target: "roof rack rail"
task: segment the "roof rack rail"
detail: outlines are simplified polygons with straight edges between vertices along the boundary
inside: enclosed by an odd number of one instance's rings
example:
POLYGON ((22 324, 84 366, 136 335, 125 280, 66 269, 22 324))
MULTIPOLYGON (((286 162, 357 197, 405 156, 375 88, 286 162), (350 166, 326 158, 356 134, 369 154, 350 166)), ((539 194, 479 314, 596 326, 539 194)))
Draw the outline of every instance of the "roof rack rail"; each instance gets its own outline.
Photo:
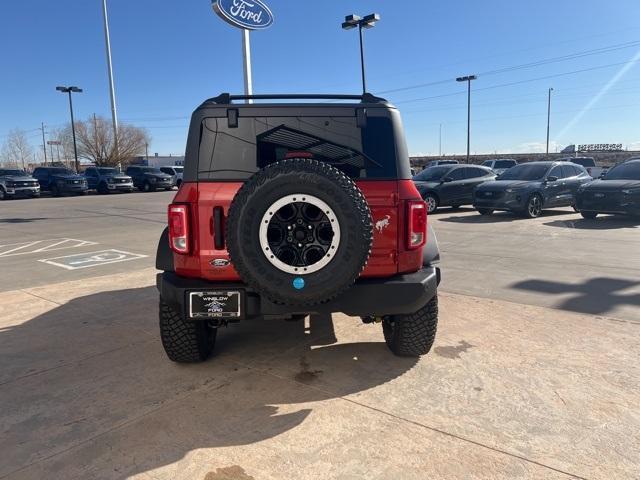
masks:
POLYGON ((236 100, 358 100, 364 103, 387 103, 386 99, 375 96, 369 93, 365 93, 360 95, 338 94, 268 94, 246 95, 232 95, 228 93, 223 93, 215 97, 209 99, 206 101, 218 104, 229 104, 236 100))

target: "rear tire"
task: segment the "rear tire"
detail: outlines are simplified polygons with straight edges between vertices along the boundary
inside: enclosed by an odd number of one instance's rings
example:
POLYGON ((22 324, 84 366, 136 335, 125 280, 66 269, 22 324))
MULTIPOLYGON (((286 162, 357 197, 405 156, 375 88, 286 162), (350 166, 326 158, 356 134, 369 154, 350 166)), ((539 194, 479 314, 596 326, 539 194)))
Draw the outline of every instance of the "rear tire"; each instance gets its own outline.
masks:
POLYGON ((489 208, 478 208, 477 210, 481 215, 488 216, 492 214, 494 210, 489 208))
POLYGON ((3 188, 1 186, 0 189, 0 201, 8 199, 3 188))
POLYGON ((180 363, 190 363, 201 362, 207 359, 213 351, 217 330, 209 327, 206 321, 199 320, 195 321, 188 321, 178 312, 173 309, 160 298, 159 313, 160 335, 165 352, 170 360, 180 363))
POLYGON ((58 187, 55 185, 51 185, 50 190, 51 194, 55 197, 59 197, 60 195, 60 193, 58 187))
POLYGON ((97 188, 97 192, 100 194, 108 194, 109 192, 108 188, 106 184, 102 182, 102 183, 99 184, 97 188))
POLYGON ((584 211, 580 212, 581 216, 585 219, 587 219, 591 220, 596 218, 598 214, 597 212, 587 211, 584 211))
POLYGON ((413 314, 385 316, 383 320, 383 331, 386 343, 389 349, 397 356, 406 356, 413 357, 427 354, 430 350, 434 342, 437 330, 438 314, 438 300, 436 295, 423 307, 413 314))

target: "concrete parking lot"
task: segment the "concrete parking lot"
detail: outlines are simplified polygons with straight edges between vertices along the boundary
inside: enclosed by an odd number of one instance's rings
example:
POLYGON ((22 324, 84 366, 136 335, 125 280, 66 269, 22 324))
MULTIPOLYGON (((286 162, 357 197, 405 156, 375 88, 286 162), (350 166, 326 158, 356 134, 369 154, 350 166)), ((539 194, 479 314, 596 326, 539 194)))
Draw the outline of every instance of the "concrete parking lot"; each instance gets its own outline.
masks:
POLYGON ((605 217, 587 223, 571 210, 558 210, 531 221, 500 213, 486 219, 468 209, 444 210, 429 217, 439 237, 443 258, 439 332, 434 350, 421 360, 395 358, 386 350, 380 328, 343 315, 310 318, 303 322, 248 322, 221 330, 213 359, 200 365, 174 365, 165 358, 157 334, 157 295, 154 286, 153 254, 171 192, 3 202, 0 210, 0 478, 23 479, 59 478, 256 479, 305 478, 638 478, 640 454, 640 221, 605 217))

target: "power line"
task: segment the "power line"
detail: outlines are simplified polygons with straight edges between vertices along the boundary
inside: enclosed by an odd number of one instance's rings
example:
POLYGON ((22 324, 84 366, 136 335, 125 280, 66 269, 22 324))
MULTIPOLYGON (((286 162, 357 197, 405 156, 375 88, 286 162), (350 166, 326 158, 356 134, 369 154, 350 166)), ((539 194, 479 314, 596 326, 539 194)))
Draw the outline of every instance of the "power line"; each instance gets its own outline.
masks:
MULTIPOLYGON (((623 49, 640 46, 640 41, 632 41, 583 51, 557 57, 553 57, 523 64, 505 67, 478 73, 478 76, 501 74, 523 69, 531 68, 548 64, 571 60, 588 56, 606 53, 623 49)), ((451 78, 441 80, 402 87, 376 92, 379 94, 393 93, 443 84, 452 82, 451 78)))
MULTIPOLYGON (((629 61, 625 62, 620 62, 593 67, 566 72, 529 79, 483 87, 475 89, 474 91, 482 91, 527 83, 570 75, 578 73, 582 73, 590 71, 635 63, 635 61, 629 61)), ((450 96, 462 95, 466 92, 459 91, 450 93, 426 97, 398 101, 393 103, 399 104, 414 102, 450 96)))

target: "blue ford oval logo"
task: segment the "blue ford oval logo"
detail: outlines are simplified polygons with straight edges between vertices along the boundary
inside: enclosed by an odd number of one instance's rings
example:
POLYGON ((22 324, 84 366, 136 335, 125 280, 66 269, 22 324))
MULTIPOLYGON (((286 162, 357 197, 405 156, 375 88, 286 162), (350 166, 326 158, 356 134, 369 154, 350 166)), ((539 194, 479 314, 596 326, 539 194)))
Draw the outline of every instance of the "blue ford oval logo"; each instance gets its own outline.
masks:
POLYGON ((212 0, 212 6, 215 12, 224 20, 232 25, 240 28, 254 30, 268 28, 274 21, 273 15, 269 8, 260 0, 212 0))

